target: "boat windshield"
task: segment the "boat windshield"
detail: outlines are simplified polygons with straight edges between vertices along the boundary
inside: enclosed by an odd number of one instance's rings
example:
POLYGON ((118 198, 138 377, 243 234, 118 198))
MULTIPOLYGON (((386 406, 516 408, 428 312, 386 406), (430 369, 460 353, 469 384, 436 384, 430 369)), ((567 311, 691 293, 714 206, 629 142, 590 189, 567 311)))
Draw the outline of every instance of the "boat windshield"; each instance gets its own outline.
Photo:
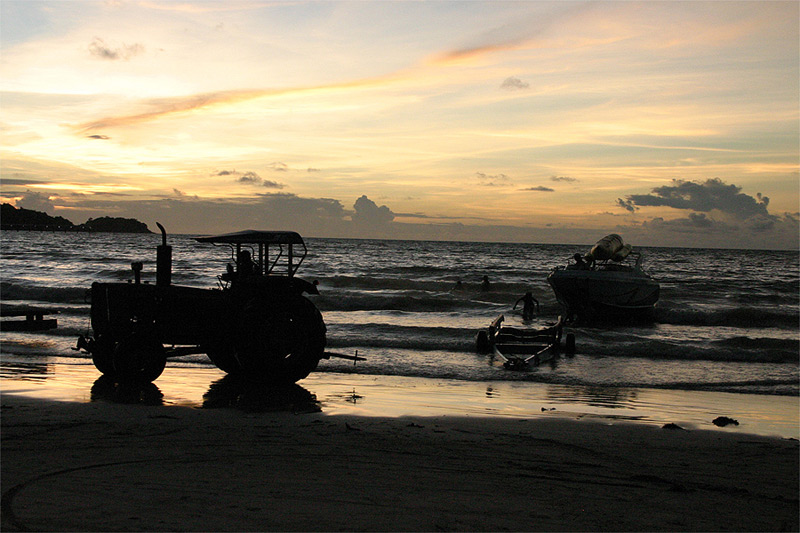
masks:
POLYGON ((579 254, 573 255, 573 262, 570 262, 564 269, 569 270, 609 271, 622 272, 644 272, 642 255, 638 252, 630 252, 626 258, 621 261, 614 261, 609 259, 600 261, 587 261, 579 254))

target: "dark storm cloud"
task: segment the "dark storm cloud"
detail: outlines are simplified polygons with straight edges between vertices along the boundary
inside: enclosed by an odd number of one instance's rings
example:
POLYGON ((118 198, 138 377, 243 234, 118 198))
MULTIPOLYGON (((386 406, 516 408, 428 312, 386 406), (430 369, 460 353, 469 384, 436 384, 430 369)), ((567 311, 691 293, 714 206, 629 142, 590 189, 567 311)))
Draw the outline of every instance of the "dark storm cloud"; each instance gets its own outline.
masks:
POLYGON ((110 47, 102 38, 95 37, 88 47, 89 52, 92 56, 100 59, 113 61, 120 60, 127 61, 134 57, 143 53, 145 49, 142 44, 136 43, 131 45, 123 44, 119 47, 115 48, 110 47))
POLYGON ((366 195, 363 195, 355 201, 354 208, 355 212, 351 215, 351 219, 358 224, 371 225, 384 225, 393 221, 396 215, 385 205, 378 207, 376 203, 368 198, 366 195))
POLYGON ((392 213, 397 217, 405 218, 428 219, 451 218, 459 218, 457 217, 440 217, 432 216, 421 213, 392 213))
POLYGON ((351 222, 345 218, 350 214, 338 200, 323 198, 306 198, 284 193, 264 193, 245 198, 219 199, 201 199, 196 196, 183 195, 181 191, 175 190, 159 199, 122 201, 109 198, 103 199, 95 195, 86 198, 69 200, 65 199, 61 203, 70 209, 70 220, 81 222, 90 217, 113 216, 138 219, 151 225, 156 221, 162 222, 169 232, 194 234, 209 233, 219 233, 249 229, 291 229, 305 235, 346 234, 351 222))
POLYGON ((523 81, 518 78, 514 77, 507 77, 503 82, 500 87, 507 90, 516 90, 527 89, 530 87, 529 83, 523 81))
POLYGON ((409 219, 432 220, 436 221, 461 220, 493 221, 494 218, 474 216, 467 216, 457 215, 459 216, 435 214, 431 215, 421 213, 404 213, 392 212, 396 220, 397 219, 409 219))
POLYGON ((16 202, 17 207, 44 212, 52 214, 54 211, 54 205, 48 194, 44 194, 28 190, 23 195, 21 199, 16 202))
POLYGON ((633 213, 638 209, 634 203, 630 199, 626 200, 619 197, 616 202, 618 206, 632 213, 633 213))
POLYGON ((708 218, 705 213, 689 213, 688 220, 691 225, 698 228, 706 228, 710 227, 714 225, 714 221, 708 218))
POLYGON ((281 219, 290 216, 294 219, 306 217, 317 219, 324 219, 329 218, 340 219, 344 217, 345 211, 342 205, 338 200, 321 198, 305 198, 289 193, 267 193, 259 196, 258 205, 271 210, 271 219, 277 214, 281 219))
POLYGON ((629 195, 621 203, 618 199, 618 204, 629 211, 629 207, 660 206, 704 212, 717 210, 743 220, 757 215, 768 216, 767 207, 770 199, 758 193, 756 198, 740 192, 742 188, 734 184, 727 184, 717 177, 701 182, 697 182, 681 180, 673 180, 671 185, 654 188, 650 195, 629 195))
POLYGON ((650 220, 642 223, 643 227, 655 231, 663 230, 682 233, 692 233, 701 230, 708 232, 723 232, 732 233, 739 229, 737 226, 714 220, 708 217, 703 213, 690 213, 688 217, 667 220, 662 217, 656 217, 650 220))
POLYGON ((641 223, 618 228, 619 231, 637 231, 637 227, 645 231, 644 237, 666 243, 671 246, 685 245, 686 234, 691 234, 694 246, 767 249, 781 249, 796 248, 800 231, 797 217, 793 214, 773 215, 768 212, 769 198, 759 193, 753 196, 742 193, 742 188, 717 178, 696 182, 681 180, 673 180, 670 185, 654 188, 650 195, 632 195, 617 199, 616 205, 632 214, 646 206, 662 206, 688 211, 685 217, 673 219, 657 217, 641 223))
POLYGON ((172 195, 165 195, 161 198, 178 198, 184 200, 199 200, 199 195, 188 195, 187 193, 176 188, 173 188, 172 195))
POLYGON ((261 184, 263 180, 257 173, 250 171, 241 175, 236 181, 240 183, 251 184, 261 184))
POLYGON ((477 177, 480 185, 493 187, 494 186, 508 186, 513 184, 510 177, 504 174, 488 175, 482 172, 476 172, 477 177))
MULTIPOLYGON (((648 231, 650 235, 683 234, 691 234, 699 240, 695 244, 701 243, 705 236, 712 236, 717 240, 705 241, 705 245, 712 244, 716 246, 723 242, 730 247, 735 247, 742 244, 743 240, 750 243, 749 247, 760 248, 784 248, 791 245, 792 241, 797 241, 800 228, 797 217, 785 212, 784 216, 771 215, 767 216, 757 215, 746 220, 732 223, 713 219, 709 217, 704 213, 690 213, 688 217, 667 220, 662 217, 656 217, 642 223, 641 227, 648 231)), ((631 230, 631 226, 620 227, 616 228, 621 231, 631 230)))
MULTIPOLYGON (((773 216, 755 215, 747 220, 745 223, 745 227, 751 231, 757 233, 766 232, 774 229, 779 220, 778 217, 773 216)), ((792 221, 793 219, 787 215, 787 220, 792 221)))
POLYGON ((523 191, 546 192, 554 192, 554 189, 548 187, 542 186, 533 186, 535 187, 532 187, 521 189, 523 191))
POLYGON ((11 178, 7 178, 3 177, 0 185, 5 186, 16 186, 35 185, 45 183, 44 181, 40 180, 33 179, 11 178))
POLYGON ((266 188, 277 189, 283 189, 285 185, 276 181, 261 178, 256 172, 251 171, 240 173, 235 170, 232 171, 224 170, 214 174, 217 176, 238 176, 235 182, 248 185, 262 186, 266 188))

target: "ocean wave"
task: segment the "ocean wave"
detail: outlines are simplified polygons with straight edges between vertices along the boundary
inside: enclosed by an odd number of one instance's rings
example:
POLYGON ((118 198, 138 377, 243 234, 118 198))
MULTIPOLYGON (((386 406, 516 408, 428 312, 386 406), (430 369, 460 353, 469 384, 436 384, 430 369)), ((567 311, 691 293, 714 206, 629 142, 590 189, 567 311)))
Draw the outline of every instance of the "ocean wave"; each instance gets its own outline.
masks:
POLYGON ((369 311, 394 310, 411 312, 444 311, 471 309, 477 306, 485 306, 487 302, 478 302, 465 298, 461 298, 445 295, 432 295, 424 293, 413 293, 405 292, 401 294, 381 292, 376 294, 326 295, 315 297, 314 302, 322 312, 329 311, 369 311))
POLYGON ((625 379, 595 379, 590 375, 584 376, 564 375, 542 372, 514 372, 498 367, 484 365, 472 373, 465 373, 457 369, 428 365, 424 367, 411 368, 406 366, 386 367, 369 366, 361 364, 354 368, 349 364, 320 365, 316 372, 352 372, 364 375, 380 376, 385 375, 439 379, 451 379, 475 382, 499 381, 528 382, 561 385, 582 388, 600 387, 601 391, 608 393, 613 390, 622 391, 629 389, 643 388, 669 390, 688 390, 794 396, 798 396, 798 385, 796 380, 786 379, 764 380, 735 380, 714 382, 690 381, 678 381, 654 383, 645 380, 625 379))
POLYGON ((730 348, 738 348, 762 350, 783 350, 796 354, 800 354, 800 339, 782 339, 758 337, 754 338, 743 336, 729 338, 710 342, 713 345, 730 348))
POLYGON ((469 341, 453 339, 408 339, 386 338, 366 338, 354 339, 350 337, 341 337, 336 335, 328 336, 328 346, 332 348, 338 348, 349 347, 355 345, 374 349, 379 348, 393 348, 408 349, 420 351, 444 351, 470 353, 475 351, 475 345, 474 341, 469 341))
POLYGON ((53 303, 80 304, 89 302, 89 287, 63 287, 43 286, 37 285, 33 286, 7 282, 0 283, 0 294, 4 302, 11 300, 53 303))
POLYGON ((796 309, 790 312, 752 307, 742 307, 725 309, 721 308, 707 310, 658 306, 655 311, 656 322, 663 324, 694 326, 722 326, 746 328, 759 327, 797 328, 800 323, 800 315, 796 309))
POLYGON ((544 278, 535 282, 528 281, 526 276, 519 276, 523 279, 490 279, 491 287, 489 291, 483 291, 481 276, 467 277, 451 274, 439 279, 423 279, 411 277, 378 277, 373 275, 367 276, 338 276, 318 277, 321 291, 336 289, 385 291, 424 291, 438 293, 445 293, 454 292, 463 294, 487 292, 521 294, 531 289, 534 285, 540 290, 550 292, 544 278), (456 281, 462 281, 461 287, 456 291, 456 281))
POLYGON ((426 281, 414 279, 390 277, 358 276, 332 276, 320 279, 320 287, 323 291, 326 287, 341 288, 368 289, 375 290, 414 290, 445 291, 453 288, 455 281, 426 281))
MULTIPOLYGON (((594 342, 583 342, 579 336, 576 340, 576 352, 585 355, 616 357, 628 357, 642 359, 685 361, 703 360, 722 362, 761 363, 798 363, 798 356, 796 345, 791 344, 778 347, 764 347, 763 343, 747 347, 741 345, 741 341, 732 343, 721 341, 703 343, 686 341, 674 342, 652 339, 639 343, 631 343, 619 342, 612 345, 594 342)), ((778 341, 773 344, 783 344, 778 341)))

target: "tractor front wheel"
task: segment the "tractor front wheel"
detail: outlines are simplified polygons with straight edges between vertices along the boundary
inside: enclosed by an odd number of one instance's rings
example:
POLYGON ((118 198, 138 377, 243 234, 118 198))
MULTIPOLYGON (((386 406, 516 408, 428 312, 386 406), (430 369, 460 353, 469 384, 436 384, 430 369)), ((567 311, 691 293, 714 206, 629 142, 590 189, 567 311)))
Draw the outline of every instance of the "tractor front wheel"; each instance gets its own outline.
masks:
POLYGON ((156 340, 154 336, 141 333, 134 333, 116 344, 113 354, 113 365, 116 378, 121 382, 138 383, 149 383, 158 378, 164 370, 166 363, 166 357, 162 344, 156 340))
POLYGON ((90 345, 89 349, 91 353, 93 363, 97 369, 104 375, 111 377, 115 374, 113 362, 113 357, 115 344, 109 335, 101 334, 94 340, 89 341, 90 345))
POLYGON ((229 374, 236 374, 241 370, 236 355, 236 350, 231 341, 224 339, 206 342, 202 347, 209 358, 219 369, 229 374))

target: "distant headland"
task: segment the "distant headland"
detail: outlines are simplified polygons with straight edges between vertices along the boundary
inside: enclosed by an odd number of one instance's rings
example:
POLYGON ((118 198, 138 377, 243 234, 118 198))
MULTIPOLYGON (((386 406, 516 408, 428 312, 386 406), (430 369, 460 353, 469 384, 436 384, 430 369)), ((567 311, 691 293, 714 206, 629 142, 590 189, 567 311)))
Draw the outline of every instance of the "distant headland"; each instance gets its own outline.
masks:
POLYGON ((90 218, 86 223, 77 225, 61 216, 54 217, 42 212, 21 208, 17 208, 10 204, 4 203, 0 208, 0 230, 55 231, 106 232, 129 233, 152 233, 145 223, 132 219, 109 217, 102 217, 95 219, 90 218))

